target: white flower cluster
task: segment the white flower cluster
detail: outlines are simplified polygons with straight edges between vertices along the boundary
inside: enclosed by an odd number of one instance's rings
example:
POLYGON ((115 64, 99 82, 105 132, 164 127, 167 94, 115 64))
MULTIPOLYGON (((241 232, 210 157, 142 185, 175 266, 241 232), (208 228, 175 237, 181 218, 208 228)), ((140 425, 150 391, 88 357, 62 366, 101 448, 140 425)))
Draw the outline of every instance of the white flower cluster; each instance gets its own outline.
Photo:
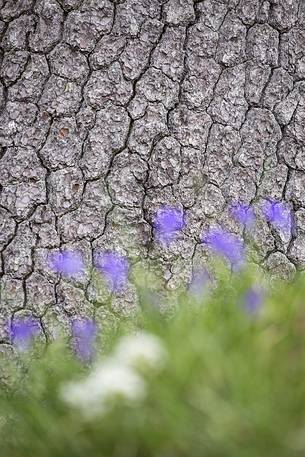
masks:
POLYGON ((156 369, 160 369, 166 361, 167 353, 159 338, 148 333, 141 332, 135 335, 125 336, 121 338, 116 347, 112 357, 108 358, 94 368, 85 380, 80 382, 71 382, 63 385, 60 393, 61 397, 67 404, 80 410, 84 417, 88 419, 107 413, 114 399, 123 399, 126 401, 132 402, 143 399, 146 393, 146 383, 139 370, 143 368, 156 369))
POLYGON ((132 368, 136 368, 146 367, 152 369, 160 369, 166 361, 167 355, 166 351, 159 338, 147 333, 141 332, 135 335, 125 336, 121 338, 116 348, 115 354, 115 358, 122 363, 132 368))

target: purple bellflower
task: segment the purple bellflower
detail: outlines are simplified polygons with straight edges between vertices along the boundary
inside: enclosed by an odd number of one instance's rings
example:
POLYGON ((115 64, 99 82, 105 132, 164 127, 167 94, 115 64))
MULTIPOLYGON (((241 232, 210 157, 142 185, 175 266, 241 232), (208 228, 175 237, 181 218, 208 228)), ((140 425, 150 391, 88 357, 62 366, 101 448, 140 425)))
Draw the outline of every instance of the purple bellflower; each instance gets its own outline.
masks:
POLYGON ((39 324, 37 320, 32 318, 28 317, 26 318, 21 318, 15 319, 11 322, 10 327, 10 335, 13 345, 20 351, 24 351, 28 349, 33 339, 39 334, 41 329, 39 324))
POLYGON ((244 307, 246 311, 250 314, 256 314, 260 309, 263 303, 264 296, 264 292, 261 288, 257 287, 250 287, 246 292, 244 298, 244 307))
POLYGON ((241 224, 246 228, 251 228, 253 225, 255 221, 255 215, 253 209, 248 205, 241 202, 236 202, 238 203, 233 203, 230 207, 230 212, 235 221, 239 222, 241 224))
POLYGON ((274 200, 266 200, 263 209, 263 213, 267 221, 271 224, 284 235, 290 235, 293 227, 293 221, 291 212, 289 208, 284 203, 274 200))
POLYGON ((202 238, 202 242, 206 244, 213 251, 218 255, 230 262, 232 270, 235 271, 239 270, 242 266, 244 262, 245 258, 244 246, 242 242, 234 235, 230 233, 219 228, 213 228, 202 238))
POLYGON ((86 318, 75 318, 72 323, 72 342, 74 350, 77 356, 82 362, 87 363, 91 361, 94 355, 95 348, 94 347, 97 331, 97 327, 93 320, 86 318))
POLYGON ((208 286, 211 281, 211 278, 208 272, 205 268, 198 268, 193 271, 192 279, 189 285, 189 291, 191 295, 199 299, 203 297, 204 297, 205 293, 206 293, 208 286))
POLYGON ((162 206, 164 207, 159 208, 156 214, 154 221, 154 228, 156 232, 157 239, 163 244, 168 245, 177 237, 178 232, 182 230, 186 226, 184 211, 177 208, 166 206, 162 206))
POLYGON ((82 257, 80 253, 75 251, 63 250, 65 251, 52 253, 48 257, 48 263, 50 268, 57 273, 61 274, 67 277, 72 277, 79 276, 84 270, 84 262, 82 257))
POLYGON ((115 252, 105 252, 99 253, 95 256, 95 265, 97 269, 101 272, 109 286, 112 292, 118 292, 122 290, 126 285, 128 280, 129 268, 129 264, 127 258, 115 252))

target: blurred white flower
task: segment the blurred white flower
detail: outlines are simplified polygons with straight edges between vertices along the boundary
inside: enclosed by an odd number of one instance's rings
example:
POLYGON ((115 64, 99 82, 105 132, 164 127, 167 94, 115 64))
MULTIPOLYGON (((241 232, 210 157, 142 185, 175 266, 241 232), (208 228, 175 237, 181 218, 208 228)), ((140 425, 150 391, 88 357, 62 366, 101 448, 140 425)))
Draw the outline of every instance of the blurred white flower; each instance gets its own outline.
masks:
POLYGON ((117 362, 113 359, 109 359, 98 367, 82 382, 77 383, 75 382, 68 383, 62 387, 61 394, 62 399, 69 405, 79 409, 85 417, 89 418, 106 413, 113 399, 118 398, 130 401, 135 401, 143 398, 145 394, 145 385, 144 381, 132 368, 117 362))
POLYGON ((60 393, 62 400, 72 407, 79 409, 85 418, 90 419, 108 412, 114 399, 121 399, 126 401, 133 402, 144 398, 146 391, 146 385, 144 379, 134 369, 145 367, 156 369, 162 367, 166 362, 168 354, 163 345, 161 339, 149 333, 141 332, 137 334, 129 336, 125 336, 120 339, 112 357, 107 359, 95 367, 85 380, 80 382, 72 382, 64 384, 61 389, 60 393))
POLYGON ((167 358, 167 352, 160 338, 151 334, 145 332, 141 332, 134 335, 123 336, 118 343, 115 353, 115 358, 125 365, 135 368, 145 367, 158 369, 165 365, 167 358))
POLYGON ((62 400, 70 406, 76 408, 80 410, 83 416, 90 418, 103 413, 105 409, 102 399, 97 395, 97 392, 90 391, 90 389, 87 381, 82 382, 72 382, 64 384, 61 388, 60 393, 62 400))
POLYGON ((145 393, 145 385, 142 379, 132 368, 119 363, 115 360, 111 359, 92 372, 88 379, 89 385, 93 390, 98 390, 107 398, 119 396, 132 401, 143 397, 145 393))

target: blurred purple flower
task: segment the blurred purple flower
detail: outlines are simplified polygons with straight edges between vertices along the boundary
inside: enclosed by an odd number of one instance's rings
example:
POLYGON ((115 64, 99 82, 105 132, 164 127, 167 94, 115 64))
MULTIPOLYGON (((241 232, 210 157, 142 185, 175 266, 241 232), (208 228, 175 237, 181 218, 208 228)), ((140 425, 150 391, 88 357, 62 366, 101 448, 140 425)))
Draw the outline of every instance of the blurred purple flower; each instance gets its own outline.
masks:
POLYGON ((202 238, 202 242, 208 245, 215 253, 229 261, 231 265, 232 270, 235 271, 239 270, 243 264, 245 259, 244 245, 236 236, 228 232, 218 228, 213 228, 202 238))
POLYGON ((176 208, 164 206, 159 208, 156 214, 154 222, 154 226, 157 235, 157 239, 162 243, 169 245, 176 237, 179 231, 183 229, 185 225, 185 216, 183 210, 176 208))
POLYGON ((28 317, 26 318, 21 318, 15 319, 11 322, 10 327, 10 335, 12 342, 17 349, 21 351, 24 351, 28 349, 34 337, 38 335, 41 329, 39 324, 37 320, 32 318, 28 317))
POLYGON ((189 285, 189 290, 190 294, 198 298, 202 298, 205 294, 208 286, 211 281, 211 278, 208 272, 205 268, 197 268, 193 273, 191 282, 189 285))
POLYGON ((246 310, 249 314, 254 314, 258 312, 261 307, 263 303, 264 296, 264 292, 261 288, 257 287, 250 287, 246 292, 246 293, 244 297, 244 306, 246 310))
POLYGON ((144 300, 141 302, 145 305, 143 306, 148 306, 155 310, 159 311, 162 309, 163 303, 163 299, 162 295, 158 293, 154 290, 146 289, 148 290, 145 290, 144 300))
POLYGON ((48 257, 48 264, 51 269, 57 273, 61 274, 68 277, 78 276, 80 274, 84 271, 84 262, 82 257, 80 253, 73 251, 66 250, 64 251, 51 253, 48 257))
POLYGON ((102 273, 106 280, 112 292, 119 292, 125 287, 128 280, 129 264, 127 258, 114 252, 104 252, 96 254, 95 259, 95 265, 98 270, 102 273))
POLYGON ((266 200, 263 207, 263 213, 267 221, 273 225, 277 229, 285 235, 290 235, 293 225, 292 215, 290 210, 287 205, 281 202, 274 200, 266 200))
POLYGON ((88 362, 93 359, 95 347, 94 346, 96 338, 97 331, 97 327, 94 321, 88 318, 79 318, 73 320, 72 325, 72 335, 73 339, 72 342, 74 350, 79 359, 84 363, 88 362))
POLYGON ((233 203, 230 207, 230 212, 232 216, 237 222, 241 223, 244 227, 249 228, 254 225, 255 219, 255 215, 253 209, 248 205, 241 202, 236 202, 238 203, 233 203))

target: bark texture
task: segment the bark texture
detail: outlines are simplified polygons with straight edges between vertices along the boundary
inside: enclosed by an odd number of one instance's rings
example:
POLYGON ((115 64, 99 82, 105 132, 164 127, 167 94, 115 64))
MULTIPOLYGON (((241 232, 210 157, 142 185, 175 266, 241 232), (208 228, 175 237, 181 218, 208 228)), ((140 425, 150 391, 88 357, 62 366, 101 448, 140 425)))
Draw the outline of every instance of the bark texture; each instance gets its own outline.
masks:
MULTIPOLYGON (((4 322, 12 316, 31 314, 40 318, 46 339, 54 333, 53 316, 67 323, 72 316, 83 314, 103 316, 106 309, 94 307, 95 294, 91 274, 76 282, 59 279, 45 264, 46 255, 61 248, 73 248, 82 252, 90 269, 94 251, 99 248, 112 249, 128 254, 133 263, 146 263, 148 259, 158 259, 162 264, 164 280, 173 288, 189 279, 193 266, 201 263, 208 255, 199 243, 200 233, 215 222, 243 236, 241 228, 233 222, 228 213, 228 205, 237 199, 254 205, 258 220, 253 236, 259 248, 255 254, 255 260, 284 276, 289 276, 305 263, 305 6, 304 0, 23 0, 0 0, 1 65, 0 80, 0 222, 1 277, 0 341, 10 343, 4 322), (157 207, 162 204, 184 207, 189 225, 168 251, 153 243, 152 217, 157 207), (260 217, 262 202, 266 196, 286 200, 295 214, 296 229, 291 238, 283 239, 260 217)), ((114 300, 113 311, 127 312, 137 305, 132 285, 114 300)))

